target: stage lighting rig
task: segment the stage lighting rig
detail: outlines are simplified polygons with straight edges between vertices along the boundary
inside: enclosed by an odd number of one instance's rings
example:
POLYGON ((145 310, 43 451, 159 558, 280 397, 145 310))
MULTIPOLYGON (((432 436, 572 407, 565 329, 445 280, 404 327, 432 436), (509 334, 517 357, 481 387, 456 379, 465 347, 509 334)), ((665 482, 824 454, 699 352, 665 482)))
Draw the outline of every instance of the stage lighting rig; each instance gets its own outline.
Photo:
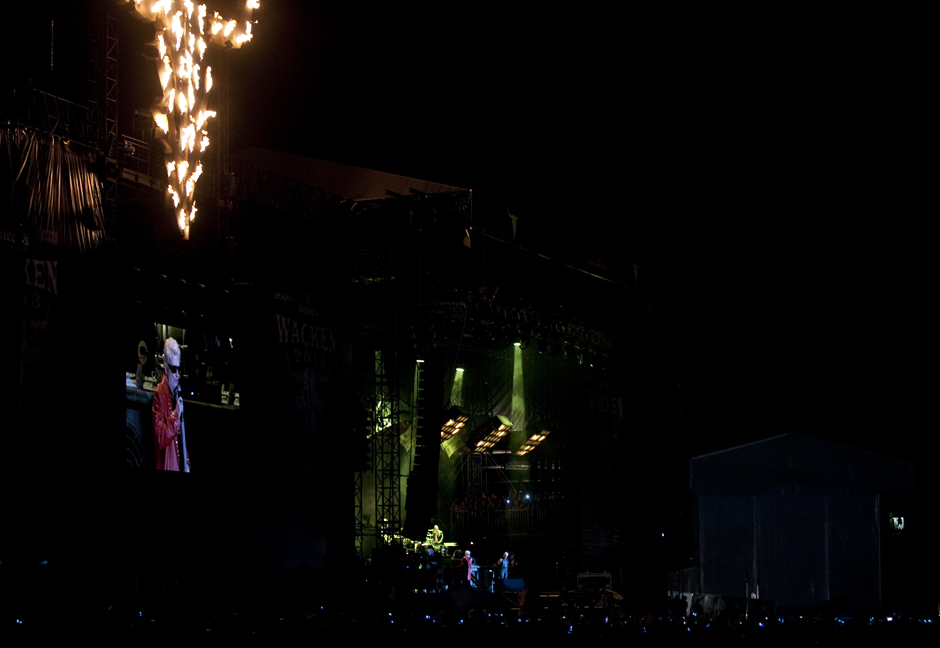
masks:
POLYGON ((446 413, 447 419, 441 427, 441 442, 446 441, 461 431, 469 420, 469 414, 460 407, 454 406, 446 413))
POLYGON ((550 434, 550 430, 542 430, 541 432, 533 435, 526 442, 515 454, 522 456, 531 452, 550 434))
POLYGON ((477 428, 474 438, 484 437, 477 441, 473 451, 476 452, 483 452, 492 448, 507 435, 512 425, 511 421, 503 415, 496 415, 486 421, 484 424, 477 428))

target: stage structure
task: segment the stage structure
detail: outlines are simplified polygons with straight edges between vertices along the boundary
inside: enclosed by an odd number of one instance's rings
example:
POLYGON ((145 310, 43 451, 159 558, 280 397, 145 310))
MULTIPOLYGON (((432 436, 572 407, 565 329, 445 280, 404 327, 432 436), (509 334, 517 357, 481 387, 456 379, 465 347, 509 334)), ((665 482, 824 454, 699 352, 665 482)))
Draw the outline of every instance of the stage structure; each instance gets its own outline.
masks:
POLYGON ((698 536, 698 573, 691 575, 692 591, 728 596, 756 596, 775 600, 779 606, 807 607, 838 599, 853 607, 877 608, 882 602, 882 544, 888 512, 881 509, 885 494, 912 492, 914 485, 914 471, 910 463, 797 434, 791 433, 693 458, 690 467, 690 486, 696 501, 698 536))
MULTIPOLYGON (((205 402, 205 426, 194 425, 191 438, 204 475, 215 476, 247 501, 232 500, 265 561, 321 566, 330 548, 355 544, 360 555, 419 536, 432 523, 447 521, 456 495, 514 495, 531 511, 513 515, 512 533, 526 533, 549 495, 563 505, 566 537, 581 555, 606 559, 614 556, 623 513, 599 514, 617 507, 617 493, 631 450, 623 431, 650 430, 655 396, 668 388, 651 330, 652 306, 640 289, 617 272, 606 278, 585 267, 580 251, 520 220, 463 188, 256 148, 214 162, 221 190, 193 182, 193 191, 223 200, 200 202, 199 219, 184 223, 189 240, 165 217, 166 168, 153 146, 153 122, 133 113, 148 83, 169 93, 173 87, 154 80, 150 62, 128 55, 125 47, 141 37, 138 4, 115 2, 92 21, 94 39, 88 105, 34 90, 28 103, 52 159, 90 189, 58 221, 78 228, 76 237, 33 220, 55 213, 47 209, 3 224, 10 240, 22 240, 18 220, 27 223, 33 249, 9 246, 11 267, 32 260, 29 290, 68 286, 70 301, 85 293, 74 288, 81 273, 63 272, 57 256, 72 246, 94 251, 107 228, 115 246, 102 273, 114 284, 109 295, 127 311, 118 320, 188 332, 184 363, 207 370, 202 343, 245 350, 227 370, 226 402, 205 402), (354 528, 349 523, 348 496, 341 516, 320 498, 349 479, 356 474, 354 528), (266 451, 248 461, 237 459, 235 449, 263 429, 266 451), (210 424, 224 411, 225 427, 210 424)), ((173 39, 160 61, 176 78, 173 103, 164 95, 160 114, 182 121, 188 113, 194 134, 198 120, 195 69, 200 29, 200 13, 185 7, 168 18, 173 39), (183 80, 174 54, 194 66, 183 80), (178 103, 184 86, 187 112, 178 103)), ((2 133, 12 157, 23 154, 39 170, 43 157, 28 152, 30 139, 10 130, 2 133)), ((29 321, 32 348, 47 348, 41 322, 30 314, 6 322, 18 335, 29 321)), ((191 181, 195 158, 174 160, 171 179, 191 181)), ((470 539, 482 530, 468 514, 460 525, 470 539)), ((136 332, 131 341, 130 370, 136 365, 140 339, 136 332)), ((198 83, 204 89, 210 76, 200 68, 198 83)), ((135 438, 144 445, 145 415, 135 438)), ((19 306, 24 286, 10 288, 19 306)), ((32 377, 46 369, 37 355, 32 377)), ((198 148, 187 129, 186 150, 198 148)), ((70 341, 62 326, 56 345, 70 341)), ((152 347, 141 365, 156 361, 152 347)), ((225 54, 207 47, 205 57, 225 54)), ((11 123, 26 127, 17 114, 11 123)))

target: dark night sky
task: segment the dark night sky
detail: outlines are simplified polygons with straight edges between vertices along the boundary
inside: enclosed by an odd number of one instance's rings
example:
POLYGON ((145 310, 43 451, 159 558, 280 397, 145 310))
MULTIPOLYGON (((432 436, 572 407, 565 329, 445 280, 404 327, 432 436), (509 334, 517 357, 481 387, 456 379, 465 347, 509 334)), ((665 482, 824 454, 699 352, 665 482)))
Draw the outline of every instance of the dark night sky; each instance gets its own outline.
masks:
POLYGON ((701 450, 794 430, 914 459, 924 433, 929 398, 924 369, 934 356, 928 341, 929 255, 918 186, 927 177, 918 141, 921 92, 910 65, 918 46, 881 33, 879 37, 842 17, 790 15, 688 15, 677 10, 639 11, 623 16, 586 10, 559 12, 458 3, 434 6, 264 0, 252 43, 234 57, 232 147, 261 146, 472 188, 477 198, 510 208, 524 226, 553 227, 562 236, 603 244, 616 240, 636 261, 668 279, 664 287, 685 393, 687 434, 702 437, 701 450))

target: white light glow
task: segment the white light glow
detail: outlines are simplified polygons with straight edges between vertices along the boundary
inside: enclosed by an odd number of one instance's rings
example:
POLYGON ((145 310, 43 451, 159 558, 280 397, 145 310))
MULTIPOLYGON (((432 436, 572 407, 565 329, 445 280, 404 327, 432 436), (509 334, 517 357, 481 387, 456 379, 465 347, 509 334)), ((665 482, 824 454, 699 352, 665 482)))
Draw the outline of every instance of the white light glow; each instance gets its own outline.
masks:
POLYGON ((251 40, 252 36, 251 31, 251 23, 246 21, 245 33, 241 35, 236 38, 236 42, 243 43, 251 40))
POLYGON ((164 134, 168 133, 169 128, 167 115, 162 113, 154 114, 154 120, 158 127, 162 130, 164 134))
POLYGON ((158 65, 158 74, 162 89, 166 92, 169 81, 172 74, 172 70, 168 56, 164 56, 164 58, 158 65))

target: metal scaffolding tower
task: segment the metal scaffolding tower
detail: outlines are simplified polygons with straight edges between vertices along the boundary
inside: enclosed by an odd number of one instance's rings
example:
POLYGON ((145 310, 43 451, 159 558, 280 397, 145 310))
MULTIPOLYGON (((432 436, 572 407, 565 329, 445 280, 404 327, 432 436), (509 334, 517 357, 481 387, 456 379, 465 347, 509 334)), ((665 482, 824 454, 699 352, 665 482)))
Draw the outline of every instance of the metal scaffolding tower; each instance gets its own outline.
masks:
POLYGON ((363 486, 362 481, 363 477, 363 473, 358 470, 354 472, 354 540, 357 557, 361 559, 365 558, 363 549, 365 530, 363 516, 363 511, 362 492, 363 486))
POLYGON ((373 436, 373 456, 375 476, 375 499, 377 527, 377 547, 400 544, 401 514, 400 426, 399 390, 395 368, 395 352, 387 355, 378 350, 375 354, 375 432, 373 436))
POLYGON ((480 497, 485 491, 486 487, 483 469, 485 455, 482 453, 474 453, 469 454, 466 460, 468 482, 466 492, 472 497, 480 497))
POLYGON ((91 130, 97 133, 97 143, 107 157, 109 173, 102 187, 103 193, 102 198, 105 211, 105 222, 109 225, 113 224, 117 209, 117 195, 116 163, 118 140, 118 114, 119 82, 118 75, 119 35, 117 19, 106 6, 101 6, 98 12, 90 12, 88 20, 89 41, 87 48, 88 71, 87 84, 88 119, 91 130))

